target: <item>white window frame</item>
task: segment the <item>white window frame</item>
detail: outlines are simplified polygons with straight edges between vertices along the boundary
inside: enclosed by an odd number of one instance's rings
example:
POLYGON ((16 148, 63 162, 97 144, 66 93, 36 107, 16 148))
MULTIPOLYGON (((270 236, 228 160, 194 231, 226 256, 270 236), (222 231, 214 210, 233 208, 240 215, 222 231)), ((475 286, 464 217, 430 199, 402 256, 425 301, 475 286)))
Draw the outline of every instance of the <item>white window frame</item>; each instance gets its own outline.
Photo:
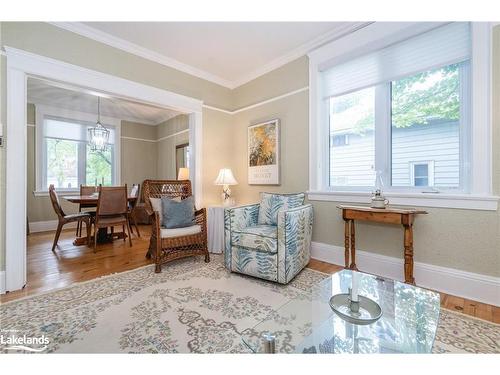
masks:
MULTIPOLYGON (((35 191, 32 193, 36 196, 48 196, 48 189, 45 185, 44 170, 46 167, 45 163, 46 157, 45 152, 43 132, 42 130, 44 118, 47 116, 76 121, 92 123, 96 121, 96 115, 88 113, 54 107, 41 104, 33 103, 36 109, 35 120, 36 157, 35 160, 35 191)), ((113 169, 113 185, 121 185, 121 120, 111 117, 101 116, 101 121, 104 125, 113 127, 115 131, 115 139, 113 157, 114 164, 113 169)), ((58 192, 66 194, 79 193, 79 185, 74 188, 68 189, 58 189, 58 192)), ((79 163, 83 161, 79 158, 79 163)))
MULTIPOLYGON (((330 43, 308 54, 309 58, 309 80, 310 84, 309 97, 309 181, 308 200, 356 203, 369 203, 371 193, 360 189, 353 190, 341 188, 330 190, 328 182, 329 167, 328 106, 323 105, 321 90, 321 70, 327 66, 332 66, 385 47, 396 42, 401 41, 444 24, 445 23, 416 23, 412 22, 396 23, 379 23, 371 24, 357 31, 330 43)), ((435 189, 424 191, 413 188, 398 188, 384 194, 391 198, 391 203, 401 205, 488 210, 497 210, 499 197, 492 195, 492 185, 491 156, 492 152, 491 131, 491 37, 492 29, 490 24, 485 22, 479 23, 472 22, 471 27, 472 51, 470 72, 471 88, 471 104, 470 113, 465 114, 471 117, 470 135, 470 147, 465 147, 465 152, 471 154, 467 158, 470 162, 468 179, 469 185, 465 192, 441 192, 435 189)), ((389 147, 378 147, 391 141, 386 134, 376 135, 376 147, 389 150, 389 147)), ((386 164, 390 156, 380 152, 376 157, 385 159, 386 164)), ((376 160, 376 165, 380 164, 381 160, 376 160)))
POLYGON ((427 165, 428 170, 427 171, 428 185, 426 186, 431 187, 435 186, 434 185, 434 162, 433 160, 429 160, 427 161, 413 161, 409 162, 409 171, 410 181, 409 181, 411 186, 415 186, 415 166, 420 165, 427 165))

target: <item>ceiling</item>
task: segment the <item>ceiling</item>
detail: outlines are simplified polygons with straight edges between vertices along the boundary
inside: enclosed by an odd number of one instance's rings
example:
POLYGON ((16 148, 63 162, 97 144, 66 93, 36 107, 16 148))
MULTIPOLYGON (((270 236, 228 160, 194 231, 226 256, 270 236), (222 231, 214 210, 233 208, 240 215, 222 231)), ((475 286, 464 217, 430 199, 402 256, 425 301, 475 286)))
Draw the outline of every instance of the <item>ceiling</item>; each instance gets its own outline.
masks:
MULTIPOLYGON (((97 114, 97 96, 82 90, 71 89, 65 86, 43 80, 33 78, 29 78, 27 86, 27 98, 29 103, 40 104, 87 113, 97 114)), ((111 117, 123 120, 151 125, 156 125, 176 116, 181 113, 171 110, 157 107, 113 97, 101 97, 101 115, 107 117, 111 117)))
POLYGON ((353 31, 364 24, 353 22, 100 22, 70 23, 53 23, 58 26, 113 46, 139 55, 222 85, 230 88, 234 88, 282 65, 306 54, 320 45, 353 31))

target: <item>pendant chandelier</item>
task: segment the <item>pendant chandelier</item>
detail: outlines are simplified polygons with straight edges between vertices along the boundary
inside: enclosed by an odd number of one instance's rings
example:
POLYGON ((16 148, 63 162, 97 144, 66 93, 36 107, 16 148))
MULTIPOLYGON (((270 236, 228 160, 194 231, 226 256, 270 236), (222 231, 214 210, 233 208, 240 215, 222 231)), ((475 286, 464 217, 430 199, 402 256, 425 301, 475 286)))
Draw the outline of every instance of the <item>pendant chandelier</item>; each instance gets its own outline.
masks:
POLYGON ((107 150, 110 131, 103 126, 100 121, 100 97, 98 97, 98 119, 95 127, 88 129, 89 135, 89 143, 91 151, 96 152, 103 152, 107 150))

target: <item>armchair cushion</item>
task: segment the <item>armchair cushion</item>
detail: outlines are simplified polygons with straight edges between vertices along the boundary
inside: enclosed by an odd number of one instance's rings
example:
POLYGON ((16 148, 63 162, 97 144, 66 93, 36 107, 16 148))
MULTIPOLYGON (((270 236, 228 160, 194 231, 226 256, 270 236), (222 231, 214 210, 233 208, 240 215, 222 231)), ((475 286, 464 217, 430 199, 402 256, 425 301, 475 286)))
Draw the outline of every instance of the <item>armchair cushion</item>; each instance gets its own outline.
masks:
POLYGON ((281 210, 286 210, 295 208, 303 205, 305 197, 305 193, 289 194, 282 194, 262 193, 258 219, 258 224, 267 225, 277 225, 278 219, 278 212, 281 210))
POLYGON ((194 225, 187 227, 170 229, 162 228, 160 230, 160 234, 161 238, 169 238, 178 237, 196 234, 201 232, 201 226, 199 225, 194 225))
POLYGON ((153 210, 159 213, 159 222, 160 228, 163 224, 162 217, 162 211, 161 198, 152 198, 151 196, 150 200, 151 206, 153 210))
POLYGON ((234 237, 233 244, 242 247, 262 251, 273 254, 277 252, 278 243, 277 238, 277 227, 270 225, 257 225, 244 228, 234 233, 234 237))

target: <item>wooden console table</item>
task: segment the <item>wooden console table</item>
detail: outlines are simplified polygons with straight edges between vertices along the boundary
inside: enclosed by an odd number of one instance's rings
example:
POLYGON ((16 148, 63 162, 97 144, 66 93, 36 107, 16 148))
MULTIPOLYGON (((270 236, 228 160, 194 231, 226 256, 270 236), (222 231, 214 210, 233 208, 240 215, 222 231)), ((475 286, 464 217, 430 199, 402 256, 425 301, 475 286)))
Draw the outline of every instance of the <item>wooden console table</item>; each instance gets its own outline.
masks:
POLYGON ((415 280, 413 274, 413 225, 416 215, 421 214, 427 214, 427 212, 422 210, 412 209, 392 208, 378 209, 365 206, 357 206, 339 205, 338 208, 342 210, 342 216, 345 222, 345 268, 357 270, 355 259, 355 229, 354 220, 403 225, 404 229, 404 266, 405 282, 411 284, 415 284, 415 280))

